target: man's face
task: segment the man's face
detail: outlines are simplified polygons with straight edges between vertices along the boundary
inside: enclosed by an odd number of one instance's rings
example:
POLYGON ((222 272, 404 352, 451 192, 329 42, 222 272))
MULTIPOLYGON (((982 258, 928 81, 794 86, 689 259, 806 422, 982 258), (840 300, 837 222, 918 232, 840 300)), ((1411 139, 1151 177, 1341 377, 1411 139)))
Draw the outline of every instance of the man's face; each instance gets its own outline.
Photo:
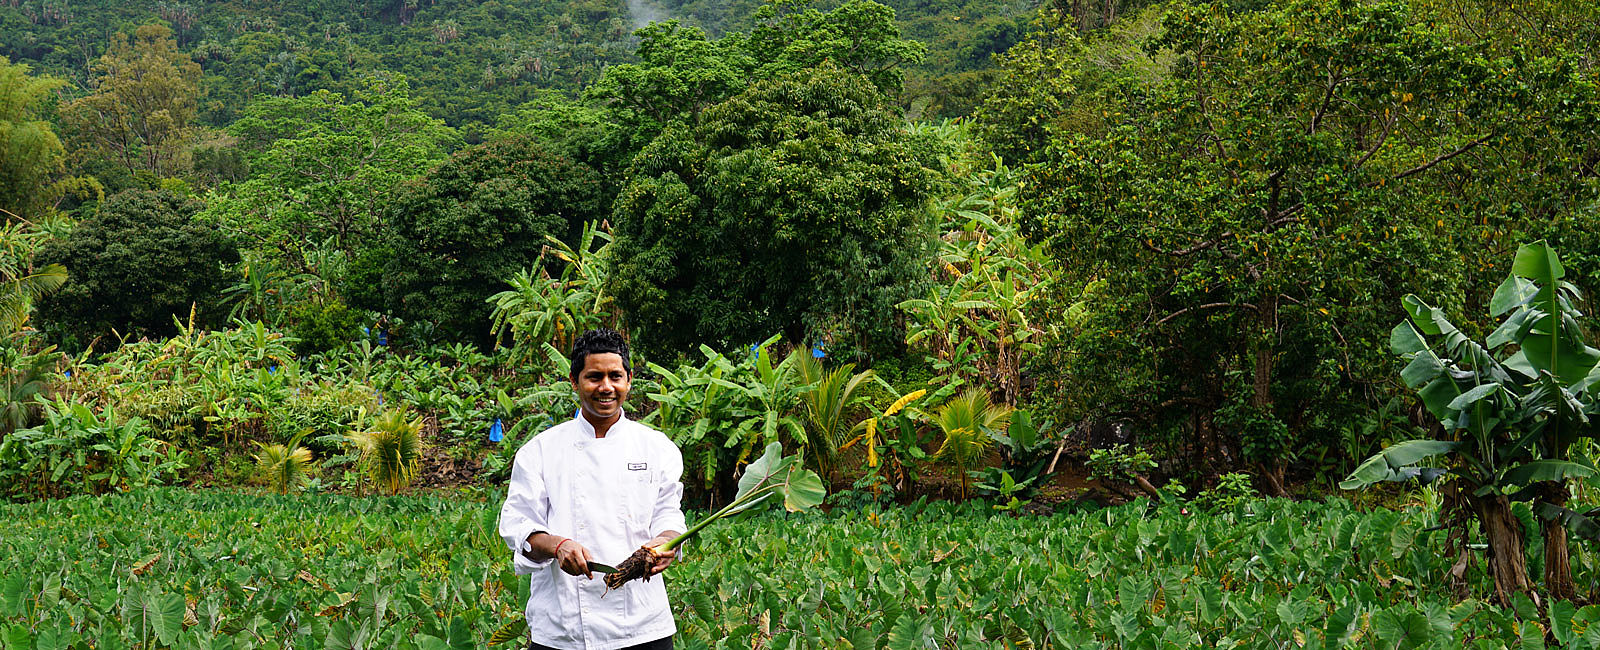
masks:
POLYGON ((596 353, 585 356, 585 366, 576 375, 575 386, 582 410, 592 418, 600 420, 608 420, 618 415, 631 387, 631 377, 624 365, 620 355, 613 353, 596 353))

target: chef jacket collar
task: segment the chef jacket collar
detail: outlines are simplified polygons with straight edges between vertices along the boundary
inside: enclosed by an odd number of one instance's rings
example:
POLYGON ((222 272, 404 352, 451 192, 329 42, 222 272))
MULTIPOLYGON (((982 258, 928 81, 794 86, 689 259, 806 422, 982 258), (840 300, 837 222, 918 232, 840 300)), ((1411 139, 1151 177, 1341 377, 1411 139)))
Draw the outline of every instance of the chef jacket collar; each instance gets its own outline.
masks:
MULTIPOLYGON (((575 418, 578 423, 580 432, 583 434, 582 438, 588 440, 598 439, 595 437, 596 432, 594 426, 582 413, 581 407, 576 414, 575 418)), ((620 411, 619 418, 611 427, 605 439, 609 439, 619 432, 619 425, 629 421, 625 409, 620 411)))

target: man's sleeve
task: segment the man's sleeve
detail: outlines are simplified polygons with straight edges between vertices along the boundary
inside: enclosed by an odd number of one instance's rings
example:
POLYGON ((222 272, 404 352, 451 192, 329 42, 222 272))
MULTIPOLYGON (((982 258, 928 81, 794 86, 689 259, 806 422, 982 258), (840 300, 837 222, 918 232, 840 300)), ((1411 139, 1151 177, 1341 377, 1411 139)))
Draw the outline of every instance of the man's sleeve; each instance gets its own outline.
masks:
POLYGON ((542 467, 536 447, 531 446, 520 451, 515 458, 507 496, 500 513, 499 532, 512 552, 515 573, 519 575, 532 574, 535 570, 548 566, 553 559, 537 562, 524 555, 520 550, 524 541, 535 532, 550 532, 548 524, 549 501, 541 471, 542 467))
POLYGON ((687 527, 681 507, 683 488, 682 478, 683 466, 681 452, 669 442, 662 454, 662 465, 665 479, 661 484, 654 507, 650 531, 655 534, 670 530, 681 532, 686 531, 687 527))

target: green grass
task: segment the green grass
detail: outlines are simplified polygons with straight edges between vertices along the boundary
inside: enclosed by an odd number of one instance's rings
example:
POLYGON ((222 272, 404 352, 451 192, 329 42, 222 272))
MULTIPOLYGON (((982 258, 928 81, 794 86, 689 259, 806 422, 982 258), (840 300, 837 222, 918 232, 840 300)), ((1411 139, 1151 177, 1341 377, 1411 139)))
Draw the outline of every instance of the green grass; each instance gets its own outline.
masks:
MULTIPOLYGON (((1418 532, 1428 524, 1420 511, 1359 513, 1345 502, 1262 501, 1226 515, 1187 514, 1137 505, 1050 517, 1011 518, 974 504, 794 515, 773 514, 710 527, 667 575, 683 648, 960 648, 1242 647, 1275 648, 1520 647, 1549 639, 1575 647, 1600 647, 1600 608, 1554 604, 1546 617, 1526 602, 1515 613, 1452 598, 1443 578, 1452 558, 1442 556, 1443 533, 1418 532)), ((9 649, 73 647, 286 648, 477 648, 522 611, 527 585, 511 573, 507 554, 492 528, 499 503, 440 497, 265 496, 230 492, 159 489, 112 497, 71 499, 0 507, 0 646, 9 649)), ((1468 574, 1480 594, 1486 590, 1480 560, 1468 574)))

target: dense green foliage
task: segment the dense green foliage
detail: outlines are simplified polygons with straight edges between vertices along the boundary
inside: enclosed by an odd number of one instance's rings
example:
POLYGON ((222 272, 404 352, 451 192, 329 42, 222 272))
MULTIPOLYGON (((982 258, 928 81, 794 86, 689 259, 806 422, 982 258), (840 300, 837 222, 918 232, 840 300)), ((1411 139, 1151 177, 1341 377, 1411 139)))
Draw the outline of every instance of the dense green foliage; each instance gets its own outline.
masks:
POLYGON ((444 158, 447 147, 455 142, 455 132, 420 111, 404 79, 370 77, 348 97, 327 90, 296 98, 266 97, 248 106, 243 117, 229 126, 251 173, 242 182, 221 186, 209 199, 206 217, 219 223, 261 255, 296 270, 310 270, 312 249, 327 241, 344 251, 360 251, 377 246, 386 227, 381 212, 389 206, 402 183, 425 172, 444 158))
MULTIPOLYGON (((1433 550, 1439 534, 1415 532, 1427 510, 1355 512, 1345 503, 1256 502, 1225 512, 1185 515, 1170 507, 1150 513, 1141 505, 1074 514, 1016 518, 948 505, 887 510, 836 509, 832 514, 767 515, 706 529, 667 576, 680 629, 676 645, 687 648, 744 647, 753 637, 777 648, 924 648, 1030 644, 1034 647, 1240 647, 1473 648, 1541 647, 1546 634, 1556 647, 1596 648, 1599 609, 1555 601, 1544 615, 1525 598, 1502 610, 1473 600, 1458 603, 1438 581, 1451 561, 1433 550)), ((147 490, 119 497, 71 499, 0 508, 11 527, 0 543, 0 626, 12 647, 61 647, 84 639, 98 646, 247 647, 292 643, 328 647, 472 648, 488 646, 495 631, 520 620, 528 583, 512 573, 506 549, 494 533, 495 503, 433 497, 363 499, 147 490)))
POLYGON ((51 193, 58 193, 54 178, 64 170, 64 146, 41 111, 48 93, 62 84, 59 79, 32 76, 28 65, 12 63, 0 56, 0 113, 0 210, 15 216, 38 216, 51 204, 51 193))
POLYGON ((89 217, 76 224, 70 237, 47 244, 38 252, 40 263, 59 263, 70 267, 72 279, 54 299, 43 305, 44 317, 64 335, 75 338, 81 345, 114 329, 123 335, 136 337, 168 335, 175 332, 174 317, 188 320, 192 309, 200 326, 218 326, 226 312, 220 309, 220 292, 230 281, 229 265, 240 260, 233 243, 214 230, 192 220, 201 207, 200 202, 163 191, 129 190, 108 199, 89 217))
POLYGON ((1481 291, 1479 265, 1462 266, 1461 251, 1512 232, 1592 231, 1592 211, 1522 212, 1520 191, 1500 192, 1495 203, 1476 205, 1475 179, 1494 177, 1495 160, 1530 148, 1562 148, 1592 136, 1587 126, 1571 130, 1540 109, 1568 92, 1571 60, 1486 57, 1397 3, 1318 2, 1234 14, 1214 5, 1176 6, 1146 48, 1170 50, 1176 57, 1168 74, 1150 84, 1115 84, 1092 96, 1090 124, 1055 124, 1046 129, 1050 145, 1023 186, 1026 233, 1046 243, 1067 275, 1106 282, 1087 325, 1056 349, 1062 392, 1078 393, 1089 412, 1136 412, 1144 426, 1175 433, 1167 439, 1198 458, 1225 455, 1254 464, 1272 491, 1282 494, 1286 467, 1314 444, 1332 444, 1362 409, 1371 384, 1391 374, 1381 348, 1399 295, 1412 290, 1456 296, 1481 291))
POLYGON ((635 159, 634 180, 617 199, 614 284, 617 300, 650 351, 683 350, 700 341, 720 346, 755 343, 753 332, 779 332, 794 341, 811 332, 825 333, 864 348, 882 344, 894 305, 912 290, 932 234, 920 208, 928 193, 927 146, 906 135, 870 84, 829 65, 758 84, 724 103, 706 109, 691 126, 672 126, 635 159))
POLYGON ((539 258, 550 237, 571 241, 588 222, 600 216, 605 198, 600 178, 592 168, 551 152, 530 138, 512 138, 464 148, 422 178, 402 185, 386 216, 391 254, 383 281, 389 311, 417 325, 428 322, 438 334, 451 340, 488 341, 490 308, 486 302, 512 274, 539 258))

